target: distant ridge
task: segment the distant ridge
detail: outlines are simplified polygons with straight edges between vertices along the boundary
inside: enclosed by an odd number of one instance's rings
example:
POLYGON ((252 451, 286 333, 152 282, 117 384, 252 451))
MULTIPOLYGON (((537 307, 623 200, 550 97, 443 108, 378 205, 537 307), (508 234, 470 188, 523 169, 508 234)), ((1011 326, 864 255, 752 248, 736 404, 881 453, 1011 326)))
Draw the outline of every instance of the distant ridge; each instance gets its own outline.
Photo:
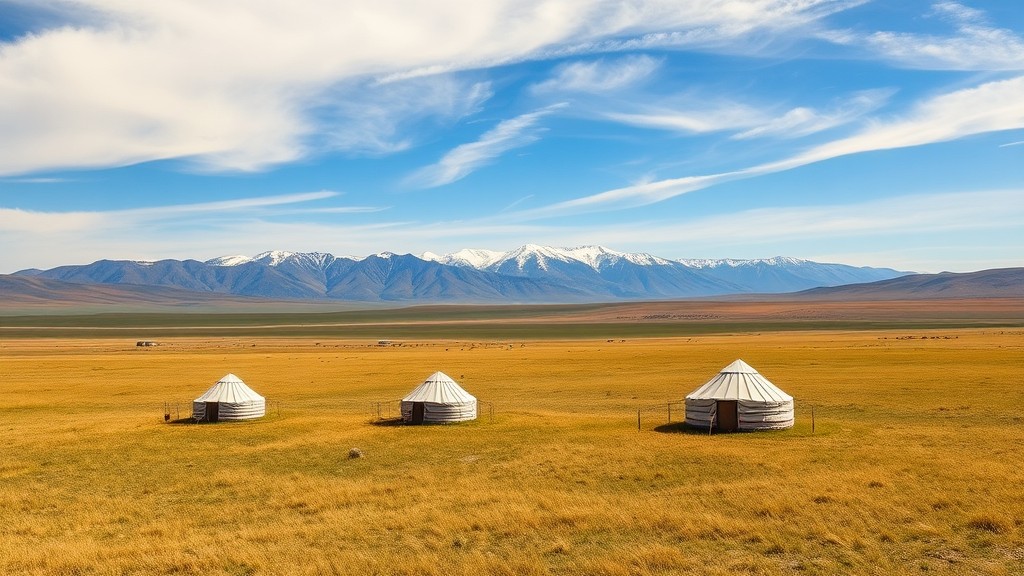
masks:
POLYGON ((759 260, 726 260, 676 261, 642 253, 624 253, 600 246, 557 248, 529 244, 508 252, 468 249, 445 255, 425 254, 421 257, 384 252, 363 258, 339 257, 323 252, 302 253, 272 250, 253 256, 230 255, 203 261, 189 260, 132 261, 102 260, 89 264, 19 272, 18 276, 87 284, 150 286, 271 299, 409 303, 568 303, 631 300, 659 300, 737 294, 792 292, 803 289, 893 278, 905 273, 885 268, 862 268, 781 257, 759 260))
POLYGON ((994 269, 965 273, 913 274, 891 279, 868 283, 811 289, 791 295, 798 298, 802 297, 823 299, 832 298, 847 300, 933 299, 940 298, 1024 298, 1024 267, 994 269))
POLYGON ((85 284, 28 276, 0 275, 0 291, 3 295, 2 305, 7 308, 17 307, 30 308, 41 306, 74 306, 135 304, 145 306, 163 306, 182 307, 206 305, 222 305, 232 303, 256 305, 266 300, 256 298, 190 290, 178 288, 138 285, 85 284))

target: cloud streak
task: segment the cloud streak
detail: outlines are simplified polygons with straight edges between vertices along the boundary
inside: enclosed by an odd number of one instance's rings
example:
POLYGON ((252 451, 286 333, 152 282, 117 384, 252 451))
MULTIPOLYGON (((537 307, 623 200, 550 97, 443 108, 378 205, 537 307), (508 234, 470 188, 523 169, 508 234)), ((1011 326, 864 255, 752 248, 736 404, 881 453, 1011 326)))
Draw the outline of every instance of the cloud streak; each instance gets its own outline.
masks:
POLYGON ((448 152, 436 163, 420 169, 405 180, 408 185, 421 188, 432 188, 446 185, 466 177, 474 171, 490 163, 497 157, 510 150, 526 146, 538 140, 543 129, 538 124, 541 119, 564 107, 566 104, 557 104, 503 121, 485 133, 476 141, 458 146, 448 152))
POLYGON ((659 34, 691 36, 713 43, 758 31, 788 30, 850 4, 835 0, 684 1, 641 0, 624 4, 613 0, 479 1, 396 2, 311 0, 300 4, 267 1, 242 5, 228 0, 179 0, 173 3, 130 2, 123 0, 70 0, 60 14, 67 19, 0 45, 0 150, 0 175, 32 174, 43 170, 122 166, 163 159, 186 159, 200 169, 214 171, 260 171, 334 149, 391 153, 411 145, 392 118, 443 113, 435 100, 417 108, 417 97, 386 103, 367 118, 360 107, 328 106, 331 95, 355 93, 371 79, 390 79, 392 84, 410 81, 418 70, 432 77, 540 58, 571 47, 580 56, 610 48, 601 44, 639 38, 648 43, 659 34))
POLYGON ((328 191, 311 192, 187 204, 170 205, 106 211, 45 212, 6 208, 0 208, 0 230, 6 233, 36 233, 48 231, 89 234, 92 230, 117 229, 136 229, 160 221, 179 221, 183 218, 193 218, 200 215, 213 216, 228 214, 234 215, 260 213, 263 209, 322 200, 338 196, 338 192, 328 191))
POLYGON ((893 92, 889 90, 874 90, 863 92, 842 102, 832 109, 824 112, 805 107, 795 108, 778 117, 743 132, 733 135, 732 138, 738 140, 765 137, 794 138, 802 137, 845 125, 880 107, 893 92))
POLYGON ((955 34, 942 36, 938 35, 883 31, 865 33, 850 31, 826 31, 819 34, 822 38, 840 45, 866 48, 878 56, 907 68, 931 70, 988 71, 1024 71, 1024 38, 1010 30, 993 26, 986 21, 983 13, 954 2, 939 2, 933 5, 933 15, 949 21, 954 27, 955 34))
POLYGON ((659 60, 645 55, 636 55, 613 60, 580 61, 562 65, 555 70, 551 78, 534 85, 530 89, 534 94, 577 92, 592 93, 607 93, 630 87, 654 74, 660 65, 659 60))
POLYGON ((925 145, 953 140, 981 133, 1024 128, 1024 75, 1011 79, 985 83, 975 87, 942 94, 920 103, 903 117, 884 120, 872 120, 857 134, 816 146, 785 159, 724 173, 668 179, 615 189, 518 213, 517 217, 525 219, 557 217, 582 211, 603 211, 648 205, 725 182, 783 171, 843 156, 873 151, 925 145))

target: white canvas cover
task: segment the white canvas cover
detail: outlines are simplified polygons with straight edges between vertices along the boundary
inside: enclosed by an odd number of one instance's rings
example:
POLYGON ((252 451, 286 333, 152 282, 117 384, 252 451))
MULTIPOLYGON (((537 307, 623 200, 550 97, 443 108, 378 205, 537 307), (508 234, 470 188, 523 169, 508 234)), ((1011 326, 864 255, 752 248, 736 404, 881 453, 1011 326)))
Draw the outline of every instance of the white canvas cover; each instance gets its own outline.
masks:
POLYGON ((718 400, 737 401, 738 430, 785 429, 794 425, 794 399, 777 387, 755 369, 741 360, 736 360, 709 381, 686 396, 685 401, 685 423, 707 429, 717 417, 718 400))
POLYGON ((477 419, 477 400, 447 375, 440 371, 432 374, 421 384, 400 401, 402 419, 407 422, 412 422, 414 406, 420 402, 423 406, 423 423, 457 422, 477 419))
POLYGON ((261 417, 265 415, 265 399, 250 388, 236 375, 230 373, 222 378, 203 394, 193 402, 193 418, 201 420, 206 419, 206 405, 210 402, 218 402, 218 420, 241 420, 261 417))

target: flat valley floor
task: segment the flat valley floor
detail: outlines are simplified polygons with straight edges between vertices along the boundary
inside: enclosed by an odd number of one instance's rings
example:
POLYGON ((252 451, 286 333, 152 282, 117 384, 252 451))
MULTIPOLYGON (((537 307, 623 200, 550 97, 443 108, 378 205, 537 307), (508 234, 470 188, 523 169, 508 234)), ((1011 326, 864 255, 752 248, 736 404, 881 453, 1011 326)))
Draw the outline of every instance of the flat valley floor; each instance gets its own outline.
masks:
POLYGON ((380 347, 375 340, 244 336, 159 338, 160 346, 142 348, 131 338, 14 338, 0 342, 0 573, 9 574, 950 574, 1022 574, 1024 564, 1024 328, 935 328, 908 330, 757 332, 681 337, 572 340, 407 340, 380 347), (796 399, 796 426, 788 431, 713 435, 681 427, 683 397, 739 357, 796 399), (437 369, 451 375, 480 400, 478 421, 458 425, 413 427, 394 424, 399 399, 437 369), (269 399, 266 418, 245 423, 185 424, 191 401, 230 371, 269 399), (360 448, 363 458, 349 459, 351 448, 360 448))

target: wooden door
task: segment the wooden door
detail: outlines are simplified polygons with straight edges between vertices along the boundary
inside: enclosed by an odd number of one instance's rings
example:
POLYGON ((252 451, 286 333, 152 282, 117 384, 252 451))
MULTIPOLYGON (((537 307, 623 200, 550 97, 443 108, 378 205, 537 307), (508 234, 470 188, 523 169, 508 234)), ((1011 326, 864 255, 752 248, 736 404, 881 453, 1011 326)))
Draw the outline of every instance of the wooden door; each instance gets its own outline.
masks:
POLYGON ((424 420, 425 407, 423 402, 414 402, 412 412, 412 424, 422 424, 424 420))
POLYGON ((721 432, 735 432, 738 428, 738 401, 729 401, 719 400, 716 407, 717 413, 717 430, 721 432))
POLYGON ((219 402, 205 402, 205 420, 209 422, 217 422, 219 419, 219 402))

